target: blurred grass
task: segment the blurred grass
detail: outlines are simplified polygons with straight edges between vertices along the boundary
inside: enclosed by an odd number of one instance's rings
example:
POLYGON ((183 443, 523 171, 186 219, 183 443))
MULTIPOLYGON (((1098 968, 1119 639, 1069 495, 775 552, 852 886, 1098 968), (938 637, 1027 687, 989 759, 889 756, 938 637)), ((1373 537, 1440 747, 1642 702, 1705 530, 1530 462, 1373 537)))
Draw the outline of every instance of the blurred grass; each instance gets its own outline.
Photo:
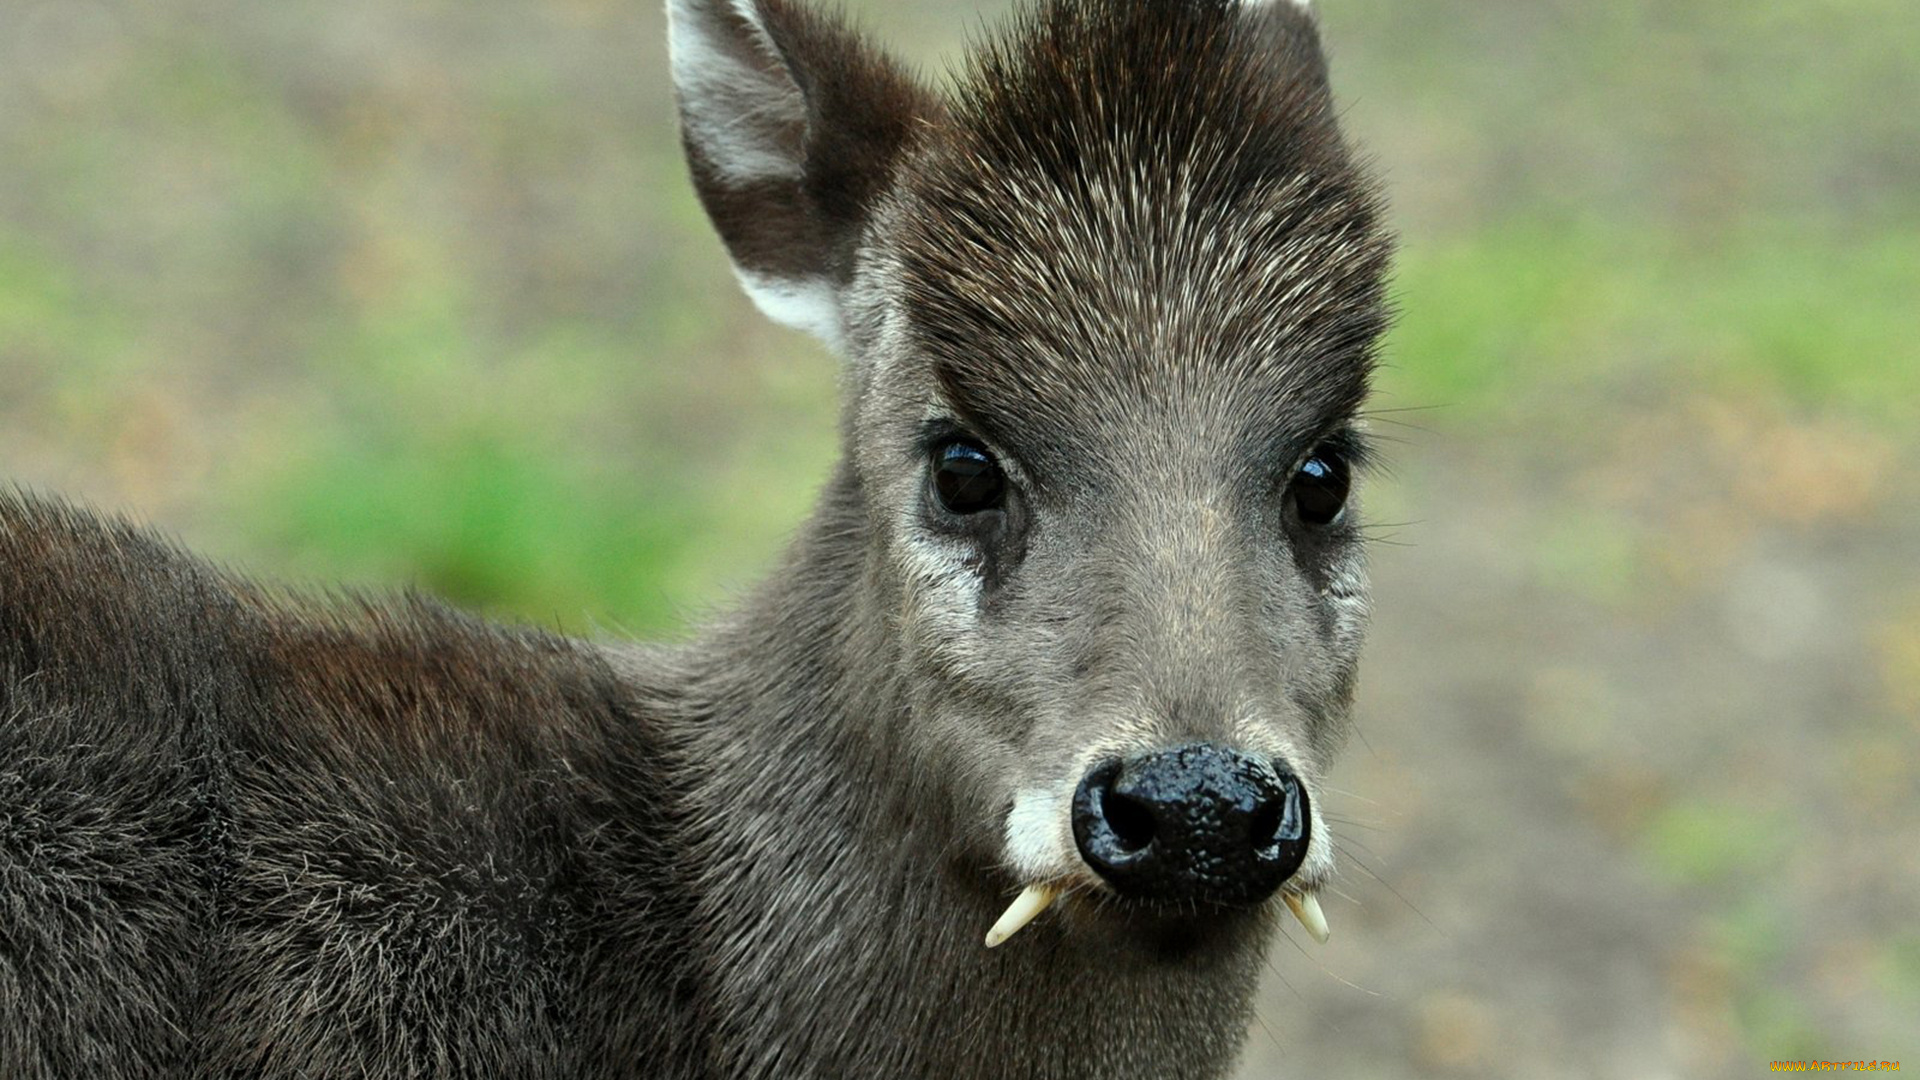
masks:
POLYGON ((1801 837, 1790 815, 1784 811, 1705 800, 1691 800, 1668 805, 1649 824, 1643 845, 1661 874, 1687 884, 1712 884, 1740 874, 1757 877, 1782 861, 1801 837))
POLYGON ((1878 430, 1905 435, 1920 421, 1920 340, 1911 299, 1920 295, 1920 219, 1862 235, 1847 235, 1792 222, 1755 227, 1700 243, 1626 222, 1512 220, 1429 245, 1415 238, 1402 259, 1398 285, 1404 315, 1388 349, 1393 364, 1383 383, 1391 400, 1443 404, 1467 422, 1489 413, 1580 399, 1629 384, 1689 383, 1696 391, 1763 394, 1790 402, 1797 410, 1838 414, 1878 430))

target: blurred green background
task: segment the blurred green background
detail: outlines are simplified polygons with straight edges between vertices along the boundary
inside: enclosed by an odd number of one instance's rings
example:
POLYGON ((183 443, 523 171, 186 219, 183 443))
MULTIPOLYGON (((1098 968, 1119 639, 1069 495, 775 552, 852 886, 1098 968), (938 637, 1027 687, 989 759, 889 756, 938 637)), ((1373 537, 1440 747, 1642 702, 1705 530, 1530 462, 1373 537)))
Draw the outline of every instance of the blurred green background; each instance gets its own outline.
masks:
MULTIPOLYGON (((1911 1, 1323 0, 1323 21, 1350 130, 1378 159, 1404 236, 1398 326, 1377 403, 1391 469, 1369 492, 1379 604, 1356 742, 1337 778, 1345 872, 1328 948, 1281 946, 1245 1076, 1740 1077, 1787 1058, 1920 1060, 1920 269, 1920 6, 1911 1)), ((763 323, 739 295, 684 179, 671 117, 661 17, 652 1, 0 0, 0 476, 142 516, 232 564, 292 580, 416 585, 501 614, 591 633, 669 634, 762 572, 805 510, 833 455, 834 362, 808 340, 763 323)), ((1004 7, 865 0, 851 7, 930 71, 1004 7)))

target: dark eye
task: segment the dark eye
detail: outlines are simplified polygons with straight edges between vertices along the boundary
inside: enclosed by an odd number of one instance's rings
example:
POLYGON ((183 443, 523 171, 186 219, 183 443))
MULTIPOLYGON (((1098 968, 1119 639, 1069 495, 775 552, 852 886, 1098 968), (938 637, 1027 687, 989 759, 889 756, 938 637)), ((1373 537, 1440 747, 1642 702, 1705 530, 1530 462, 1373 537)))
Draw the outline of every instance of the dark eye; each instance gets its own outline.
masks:
POLYGON ((978 445, 964 441, 952 441, 935 448, 932 461, 932 476, 935 493, 943 507, 954 514, 969 515, 997 508, 1004 502, 1006 483, 1002 471, 989 453, 978 445))
POLYGON ((1329 525, 1339 517, 1346 504, 1351 484, 1350 469, 1345 459, 1338 453, 1323 446, 1305 461, 1290 483, 1289 493, 1302 521, 1308 525, 1321 526, 1329 525))

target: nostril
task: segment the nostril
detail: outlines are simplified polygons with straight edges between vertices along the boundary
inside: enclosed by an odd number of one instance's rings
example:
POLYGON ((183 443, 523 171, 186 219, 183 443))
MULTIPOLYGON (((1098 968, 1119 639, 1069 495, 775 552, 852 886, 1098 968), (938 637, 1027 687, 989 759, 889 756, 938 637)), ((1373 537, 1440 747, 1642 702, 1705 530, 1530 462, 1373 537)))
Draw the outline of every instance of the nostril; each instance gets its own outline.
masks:
POLYGON ((1270 799, 1258 808, 1251 819, 1249 827, 1249 838, 1256 849, 1268 847, 1276 840, 1283 821, 1283 799, 1270 799))
POLYGON ((1135 852, 1145 848, 1152 842, 1156 828, 1156 821, 1151 809, 1138 800, 1108 788, 1102 795, 1102 813, 1120 848, 1127 852, 1135 852))
POLYGON ((1247 820, 1247 836, 1257 861, 1270 864, 1289 876, 1304 859, 1308 842, 1307 795, 1303 785, 1291 774, 1283 770, 1260 781, 1265 796, 1247 820))

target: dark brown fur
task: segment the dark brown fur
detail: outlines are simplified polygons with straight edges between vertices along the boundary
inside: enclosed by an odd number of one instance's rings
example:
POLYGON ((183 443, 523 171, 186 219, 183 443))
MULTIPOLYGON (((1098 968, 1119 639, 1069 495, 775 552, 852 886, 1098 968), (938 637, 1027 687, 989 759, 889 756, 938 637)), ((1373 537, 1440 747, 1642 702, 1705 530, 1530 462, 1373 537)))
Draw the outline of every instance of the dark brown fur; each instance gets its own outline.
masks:
POLYGON ((9 1077, 517 1076, 646 1075, 635 1063, 693 1028, 648 1019, 684 1010, 685 920, 670 917, 677 897, 664 783, 673 772, 645 715, 647 691, 622 681, 595 652, 546 634, 491 626, 428 601, 304 603, 270 594, 191 559, 145 532, 52 503, 0 495, 0 863, 0 1073, 9 1077))

